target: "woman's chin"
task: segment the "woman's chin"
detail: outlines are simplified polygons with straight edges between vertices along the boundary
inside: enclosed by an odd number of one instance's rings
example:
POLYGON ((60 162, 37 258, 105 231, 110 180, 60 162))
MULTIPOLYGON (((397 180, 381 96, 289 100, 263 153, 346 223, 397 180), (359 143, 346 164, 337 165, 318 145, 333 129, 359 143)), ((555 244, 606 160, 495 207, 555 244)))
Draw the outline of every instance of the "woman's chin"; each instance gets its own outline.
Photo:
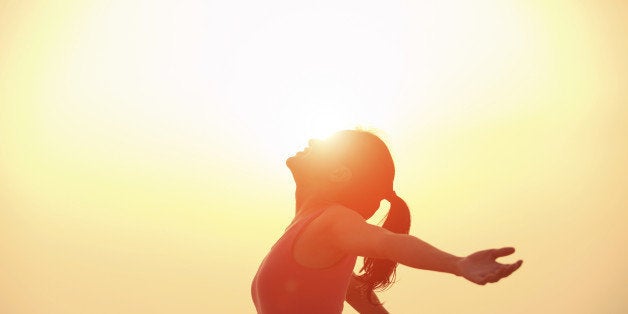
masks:
POLYGON ((289 168, 295 165, 298 161, 299 160, 300 160, 307 155, 303 152, 298 152, 298 153, 286 159, 286 164, 289 168))

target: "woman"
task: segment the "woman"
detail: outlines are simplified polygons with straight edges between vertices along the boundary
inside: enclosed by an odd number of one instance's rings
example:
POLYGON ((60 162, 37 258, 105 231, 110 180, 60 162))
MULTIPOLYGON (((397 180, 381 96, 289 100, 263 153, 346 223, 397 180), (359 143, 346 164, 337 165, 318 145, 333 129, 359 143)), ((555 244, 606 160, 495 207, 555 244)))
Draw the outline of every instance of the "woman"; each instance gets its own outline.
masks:
POLYGON ((286 163, 293 175, 296 185, 296 213, 293 221, 262 262, 252 284, 252 297, 258 313, 341 313, 345 300, 360 313, 387 313, 372 290, 386 288, 393 282, 397 263, 415 268, 449 273, 460 276, 480 285, 497 281, 509 275, 521 266, 522 260, 512 264, 499 264, 494 259, 514 253, 514 248, 484 250, 462 258, 442 251, 417 238, 407 234, 410 227, 410 214, 407 205, 393 190, 394 166, 391 154, 381 139, 367 131, 348 130, 337 133, 325 141, 310 141, 308 148, 288 159, 286 163), (364 221, 376 213, 382 199, 388 200, 391 206, 382 227, 372 225, 364 221), (360 276, 352 275, 357 256, 365 257, 360 276))

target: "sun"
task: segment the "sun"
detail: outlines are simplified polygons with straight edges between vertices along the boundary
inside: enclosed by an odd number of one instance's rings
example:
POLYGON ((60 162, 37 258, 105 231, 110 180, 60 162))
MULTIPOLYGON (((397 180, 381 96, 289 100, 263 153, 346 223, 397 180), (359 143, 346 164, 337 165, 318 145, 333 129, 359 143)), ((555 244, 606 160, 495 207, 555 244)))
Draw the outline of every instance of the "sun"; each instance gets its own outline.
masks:
MULTIPOLYGON (((265 117, 263 111, 243 117, 242 123, 251 127, 245 134, 250 135, 255 132, 255 139, 262 139, 261 141, 253 140, 259 147, 261 152, 268 158, 275 160, 284 159, 303 149, 310 139, 324 139, 341 130, 350 129, 385 129, 391 124, 390 115, 385 113, 377 106, 368 104, 351 106, 330 102, 319 102, 321 103, 303 101, 289 108, 283 108, 283 110, 277 110, 279 118, 265 117)), ((251 143, 251 139, 247 137, 241 140, 251 143)))

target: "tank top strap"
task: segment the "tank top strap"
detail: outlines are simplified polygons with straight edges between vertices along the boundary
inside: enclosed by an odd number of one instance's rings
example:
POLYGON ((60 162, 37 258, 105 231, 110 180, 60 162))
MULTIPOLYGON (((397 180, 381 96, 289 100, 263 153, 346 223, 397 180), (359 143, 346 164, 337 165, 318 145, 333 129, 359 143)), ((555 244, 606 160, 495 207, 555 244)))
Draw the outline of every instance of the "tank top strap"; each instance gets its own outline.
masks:
POLYGON ((297 219, 286 228, 285 232, 288 233, 297 232, 297 233, 305 226, 322 214, 322 213, 328 208, 325 207, 318 209, 304 216, 297 219))

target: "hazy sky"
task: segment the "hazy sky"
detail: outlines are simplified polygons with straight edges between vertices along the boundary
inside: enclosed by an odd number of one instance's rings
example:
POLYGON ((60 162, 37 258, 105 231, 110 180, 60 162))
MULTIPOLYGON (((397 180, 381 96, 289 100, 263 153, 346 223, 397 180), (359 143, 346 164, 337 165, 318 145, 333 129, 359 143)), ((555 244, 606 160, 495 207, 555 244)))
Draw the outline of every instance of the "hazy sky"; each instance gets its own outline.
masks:
POLYGON ((0 313, 16 314, 125 313, 254 313, 249 284, 262 258, 293 217, 293 183, 283 160, 306 145, 309 138, 356 126, 374 128, 390 146, 397 168, 395 188, 413 210, 412 233, 442 249, 462 256, 481 249, 513 245, 518 251, 505 261, 525 260, 521 270, 497 284, 480 287, 450 275, 399 267, 397 284, 380 296, 392 313, 628 313, 628 255, 626 251, 628 211, 628 3, 624 1, 525 1, 503 0, 457 1, 124 1, 118 0, 0 1, 0 313))

